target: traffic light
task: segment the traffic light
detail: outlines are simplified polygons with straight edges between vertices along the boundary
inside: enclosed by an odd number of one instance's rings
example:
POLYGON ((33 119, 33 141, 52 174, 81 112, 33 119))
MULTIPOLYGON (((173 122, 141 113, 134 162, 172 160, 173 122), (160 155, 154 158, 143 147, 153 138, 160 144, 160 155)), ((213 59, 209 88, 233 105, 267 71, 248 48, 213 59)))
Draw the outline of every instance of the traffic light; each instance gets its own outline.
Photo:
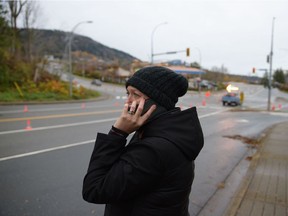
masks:
POLYGON ((189 57, 190 55, 190 48, 187 48, 186 51, 186 56, 189 57))
POLYGON ((256 72, 256 68, 253 67, 252 69, 252 73, 254 73, 255 74, 256 72))

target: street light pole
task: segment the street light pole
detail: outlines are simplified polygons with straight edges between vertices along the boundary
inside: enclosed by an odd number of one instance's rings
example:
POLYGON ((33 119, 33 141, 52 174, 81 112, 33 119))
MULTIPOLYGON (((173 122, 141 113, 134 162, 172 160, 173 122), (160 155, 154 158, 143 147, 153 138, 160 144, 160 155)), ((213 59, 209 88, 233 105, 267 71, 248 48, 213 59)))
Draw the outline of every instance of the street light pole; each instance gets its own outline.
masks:
POLYGON ((72 99, 73 92, 72 89, 72 60, 71 53, 72 55, 71 51, 72 41, 74 36, 74 32, 78 26, 84 23, 92 23, 92 21, 82 21, 78 23, 77 23, 73 28, 70 33, 70 35, 68 43, 68 48, 69 64, 69 94, 72 99))
POLYGON ((268 83, 268 99, 267 110, 270 111, 271 103, 271 84, 272 68, 272 64, 273 50, 273 46, 274 30, 274 25, 275 17, 273 17, 272 26, 271 44, 271 49, 269 57, 270 69, 269 68, 268 83))
POLYGON ((158 27, 160 27, 162 25, 169 24, 166 22, 162 22, 164 23, 161 23, 155 26, 152 32, 151 37, 151 64, 153 64, 153 59, 154 55, 153 48, 153 40, 154 34, 158 27))

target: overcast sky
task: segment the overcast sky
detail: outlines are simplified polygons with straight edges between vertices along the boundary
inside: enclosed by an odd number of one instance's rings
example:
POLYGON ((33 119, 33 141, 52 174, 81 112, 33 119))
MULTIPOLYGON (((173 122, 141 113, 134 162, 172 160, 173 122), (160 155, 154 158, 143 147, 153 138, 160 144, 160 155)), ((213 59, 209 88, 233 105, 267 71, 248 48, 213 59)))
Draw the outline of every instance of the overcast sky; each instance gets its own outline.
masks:
MULTIPOLYGON (((173 59, 179 59, 189 62, 200 62, 204 68, 210 69, 214 66, 220 67, 224 65, 231 74, 251 75, 252 68, 270 68, 265 59, 271 49, 272 28, 273 18, 275 16, 274 29, 274 44, 273 69, 281 68, 288 70, 288 0, 271 0, 267 1, 259 0, 228 0, 224 1, 216 0, 185 0, 110 0, 82 0, 75 1, 67 0, 57 1, 39 0, 41 11, 40 17, 37 27, 42 28, 69 31, 78 23, 82 21, 91 20, 93 24, 82 24, 74 32, 87 36, 109 47, 123 51, 143 61, 151 61, 151 43, 153 30, 159 23, 168 22, 156 28, 153 38, 154 46, 154 53, 185 50, 189 46, 191 55, 187 58, 184 52, 172 55, 163 55, 155 57, 154 61, 173 59)), ((257 71, 258 76, 262 76, 263 72, 257 71)))

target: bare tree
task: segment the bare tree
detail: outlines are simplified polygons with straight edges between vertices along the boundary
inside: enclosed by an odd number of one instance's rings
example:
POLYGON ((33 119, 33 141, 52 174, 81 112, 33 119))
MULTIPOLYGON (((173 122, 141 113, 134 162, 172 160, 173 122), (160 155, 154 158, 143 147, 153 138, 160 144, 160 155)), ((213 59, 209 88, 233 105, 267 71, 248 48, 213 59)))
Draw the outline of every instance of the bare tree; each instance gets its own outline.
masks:
POLYGON ((19 16, 21 13, 24 6, 27 2, 27 0, 24 1, 20 0, 17 0, 13 1, 7 1, 9 9, 10 19, 10 23, 12 30, 13 34, 11 51, 13 56, 18 57, 18 53, 19 55, 17 48, 18 48, 17 44, 18 34, 18 30, 17 23, 19 16))
POLYGON ((39 4, 35 1, 27 1, 27 3, 24 12, 24 17, 23 22, 24 30, 26 34, 26 39, 23 45, 25 52, 25 56, 28 62, 30 62, 32 61, 33 53, 35 54, 35 50, 32 49, 35 47, 33 47, 32 43, 35 38, 35 35, 34 26, 37 20, 40 9, 39 8, 39 4))

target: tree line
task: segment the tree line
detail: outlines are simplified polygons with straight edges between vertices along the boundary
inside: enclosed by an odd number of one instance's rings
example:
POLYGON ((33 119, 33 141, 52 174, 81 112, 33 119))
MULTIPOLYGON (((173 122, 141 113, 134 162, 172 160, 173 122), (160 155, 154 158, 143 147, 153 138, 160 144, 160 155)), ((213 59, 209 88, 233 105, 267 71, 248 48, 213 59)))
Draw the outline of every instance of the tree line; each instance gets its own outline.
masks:
MULTIPOLYGON (((66 100, 70 100, 69 87, 68 83, 61 81, 59 75, 55 75, 45 72, 45 67, 46 61, 39 47, 34 44, 37 38, 37 31, 34 26, 38 17, 39 9, 38 1, 18 0, 12 1, 0 0, 0 101, 13 102, 13 101, 66 100), (19 28, 20 24, 21 21, 22 28, 19 28)), ((81 99, 98 97, 99 93, 82 87, 82 86, 73 85, 73 99, 81 99)))
POLYGON ((37 11, 38 3, 34 1, 23 0, 9 1, 0 0, 0 85, 2 90, 5 89, 10 88, 16 84, 20 85, 29 80, 33 80, 33 78, 37 72, 37 65, 40 57, 36 55, 32 45, 34 35, 33 32, 33 25, 35 24, 37 16, 37 11), (20 40, 21 28, 19 28, 19 22, 22 21, 22 26, 28 31, 24 42, 20 40))

